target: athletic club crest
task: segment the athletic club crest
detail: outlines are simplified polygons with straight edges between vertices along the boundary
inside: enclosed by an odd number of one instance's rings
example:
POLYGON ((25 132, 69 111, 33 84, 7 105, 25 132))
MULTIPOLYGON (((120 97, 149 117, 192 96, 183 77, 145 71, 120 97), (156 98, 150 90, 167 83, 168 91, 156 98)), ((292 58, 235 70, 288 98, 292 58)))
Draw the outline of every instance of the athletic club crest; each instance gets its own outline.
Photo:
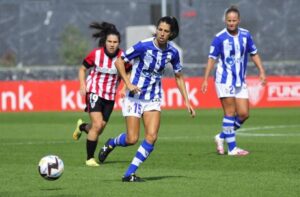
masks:
POLYGON ((261 84, 260 80, 256 79, 247 79, 247 83, 249 94, 249 100, 250 104, 254 106, 258 104, 259 102, 263 97, 265 91, 265 87, 261 85, 261 84))

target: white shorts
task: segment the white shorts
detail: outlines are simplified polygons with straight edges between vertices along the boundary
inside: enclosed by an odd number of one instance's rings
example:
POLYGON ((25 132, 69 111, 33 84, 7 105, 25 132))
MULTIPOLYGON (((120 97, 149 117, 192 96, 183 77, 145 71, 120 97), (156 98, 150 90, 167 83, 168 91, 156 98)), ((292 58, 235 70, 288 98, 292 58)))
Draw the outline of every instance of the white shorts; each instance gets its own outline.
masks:
POLYGON ((215 83, 216 90, 218 97, 218 98, 229 97, 241 98, 248 99, 249 97, 249 95, 247 85, 248 84, 244 83, 241 85, 243 86, 237 87, 230 85, 219 83, 215 83))
POLYGON ((123 115, 124 117, 129 116, 134 116, 140 118, 145 111, 161 111, 161 99, 146 100, 142 100, 130 97, 125 97, 123 101, 122 110, 123 115))

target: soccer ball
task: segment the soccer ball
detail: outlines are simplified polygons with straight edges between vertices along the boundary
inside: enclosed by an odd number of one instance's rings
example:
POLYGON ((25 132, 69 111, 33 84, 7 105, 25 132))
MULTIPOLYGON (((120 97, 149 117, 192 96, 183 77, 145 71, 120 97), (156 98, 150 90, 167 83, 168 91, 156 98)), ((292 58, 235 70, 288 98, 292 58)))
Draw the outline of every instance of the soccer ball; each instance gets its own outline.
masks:
POLYGON ((47 180, 57 180, 62 174, 64 170, 64 164, 63 162, 58 156, 54 155, 47 155, 40 160, 38 167, 38 171, 41 176, 47 180))

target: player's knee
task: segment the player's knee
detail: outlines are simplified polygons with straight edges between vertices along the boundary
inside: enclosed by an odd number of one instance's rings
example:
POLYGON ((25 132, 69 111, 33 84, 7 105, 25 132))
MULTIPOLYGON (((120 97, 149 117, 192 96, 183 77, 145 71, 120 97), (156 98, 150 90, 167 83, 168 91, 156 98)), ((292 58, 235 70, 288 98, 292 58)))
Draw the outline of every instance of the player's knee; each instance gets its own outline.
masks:
POLYGON ((156 134, 147 134, 145 137, 147 141, 148 142, 152 144, 154 144, 156 142, 158 135, 156 134))
POLYGON ((137 143, 138 141, 138 136, 131 136, 127 135, 126 142, 127 145, 133 145, 137 143))
POLYGON ((101 121, 93 123, 92 128, 93 126, 93 129, 97 131, 99 134, 101 132, 103 127, 105 126, 105 122, 101 121))
POLYGON ((239 115, 239 119, 243 122, 249 118, 249 113, 244 113, 239 115))

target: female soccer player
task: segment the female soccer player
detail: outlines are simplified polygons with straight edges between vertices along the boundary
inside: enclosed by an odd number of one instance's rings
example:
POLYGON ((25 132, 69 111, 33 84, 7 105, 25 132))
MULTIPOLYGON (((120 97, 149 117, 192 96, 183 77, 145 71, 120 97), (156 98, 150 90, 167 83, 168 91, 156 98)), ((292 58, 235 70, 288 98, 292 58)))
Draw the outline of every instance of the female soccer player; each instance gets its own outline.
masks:
POLYGON ((217 152, 223 156, 224 152, 223 142, 226 141, 228 145, 228 155, 236 155, 241 156, 249 154, 249 152, 236 146, 235 131, 237 129, 242 125, 249 116, 249 110, 248 91, 246 81, 247 57, 249 53, 251 58, 259 71, 259 78, 262 85, 265 85, 266 81, 265 71, 256 47, 248 30, 239 27, 240 19, 240 12, 234 5, 226 10, 225 15, 225 21, 226 27, 216 35, 211 44, 208 61, 204 76, 204 80, 201 87, 203 93, 207 92, 208 85, 207 81, 210 73, 218 57, 219 59, 215 75, 215 84, 216 90, 224 111, 223 125, 221 133, 215 136, 215 141, 217 145, 217 152))
POLYGON ((99 39, 98 47, 91 51, 85 58, 82 65, 79 69, 80 93, 86 97, 86 102, 87 106, 85 111, 89 113, 91 124, 83 123, 81 119, 78 120, 76 128, 73 134, 74 140, 78 140, 80 137, 83 131, 87 133, 87 138, 86 145, 87 155, 86 166, 100 166, 94 158, 94 154, 97 144, 99 135, 102 133, 108 121, 114 106, 114 102, 116 94, 117 87, 121 79, 115 66, 115 62, 123 53, 121 49, 119 49, 120 41, 120 34, 114 25, 106 22, 100 24, 95 22, 90 25, 90 28, 98 30, 93 36, 95 39, 99 39), (86 79, 85 78, 87 69, 92 69, 86 79))
POLYGON ((117 146, 127 146, 135 144, 139 140, 140 123, 140 119, 143 119, 145 134, 145 138, 138 149, 128 169, 123 176, 122 181, 127 182, 138 182, 143 180, 134 174, 140 164, 144 162, 152 151, 158 136, 158 132, 160 124, 160 117, 162 93, 161 80, 163 72, 168 63, 172 64, 177 85, 184 99, 186 107, 193 118, 195 116, 195 112, 189 101, 182 73, 182 66, 180 62, 178 50, 168 41, 175 39, 179 33, 179 29, 177 21, 174 17, 167 16, 161 18, 157 24, 156 33, 154 37, 140 41, 132 47, 127 50, 123 56, 116 61, 116 66, 121 76, 127 87, 126 94, 122 108, 123 116, 126 118, 127 132, 121 134, 115 138, 110 139, 105 143, 104 147, 100 150, 99 157, 100 162, 104 162, 109 153, 117 146), (130 79, 126 76, 125 67, 125 63, 133 60, 133 64, 130 79))

